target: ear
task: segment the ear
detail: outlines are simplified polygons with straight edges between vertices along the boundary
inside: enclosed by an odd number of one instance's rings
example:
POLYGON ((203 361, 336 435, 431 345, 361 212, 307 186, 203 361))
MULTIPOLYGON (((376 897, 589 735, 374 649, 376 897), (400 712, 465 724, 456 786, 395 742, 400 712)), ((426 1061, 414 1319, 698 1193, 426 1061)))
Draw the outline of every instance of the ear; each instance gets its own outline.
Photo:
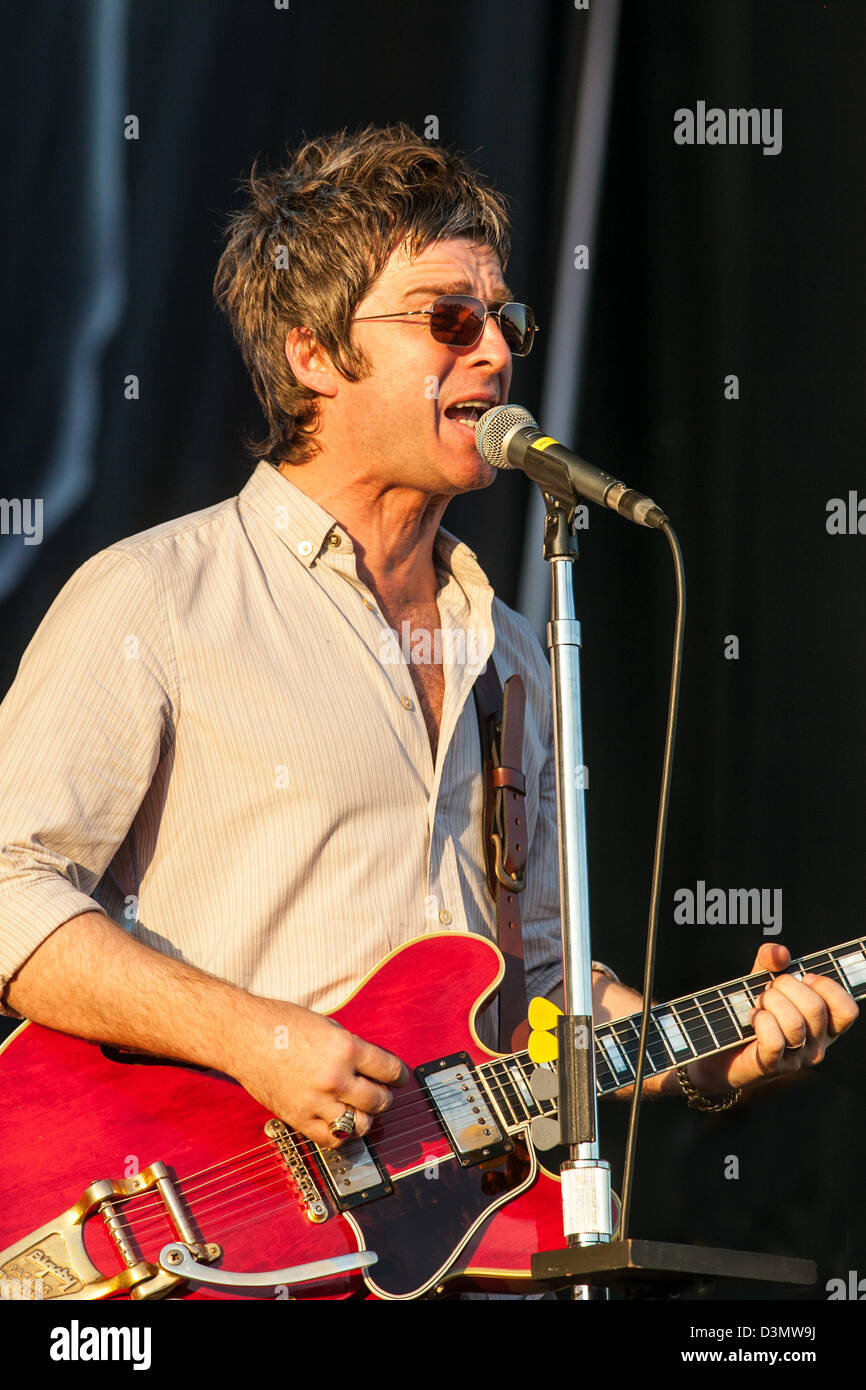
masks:
POLYGON ((330 359, 319 344, 312 330, 304 327, 297 327, 290 330, 285 346, 287 359, 294 375, 301 384, 326 397, 337 396, 339 377, 330 359))

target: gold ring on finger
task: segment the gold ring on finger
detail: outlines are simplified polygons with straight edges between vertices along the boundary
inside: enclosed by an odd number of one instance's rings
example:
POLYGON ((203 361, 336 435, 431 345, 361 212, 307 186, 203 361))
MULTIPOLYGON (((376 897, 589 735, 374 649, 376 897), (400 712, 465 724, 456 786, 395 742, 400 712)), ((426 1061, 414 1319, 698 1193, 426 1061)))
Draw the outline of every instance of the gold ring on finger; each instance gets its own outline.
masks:
POLYGON ((337 1139, 341 1141, 351 1137, 355 1130, 355 1111, 348 1107, 338 1118, 330 1122, 328 1127, 332 1135, 337 1139))

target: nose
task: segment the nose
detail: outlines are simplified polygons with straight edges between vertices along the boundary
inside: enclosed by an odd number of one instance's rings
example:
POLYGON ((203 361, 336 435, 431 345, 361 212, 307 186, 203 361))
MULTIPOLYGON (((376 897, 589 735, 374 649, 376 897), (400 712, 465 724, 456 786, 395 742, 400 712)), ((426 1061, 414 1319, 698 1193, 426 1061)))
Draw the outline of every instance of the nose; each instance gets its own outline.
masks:
POLYGON ((511 371, 512 354, 500 327, 498 319, 489 313, 486 318, 481 336, 477 344, 470 351, 470 356, 480 364, 489 364, 496 372, 511 371))

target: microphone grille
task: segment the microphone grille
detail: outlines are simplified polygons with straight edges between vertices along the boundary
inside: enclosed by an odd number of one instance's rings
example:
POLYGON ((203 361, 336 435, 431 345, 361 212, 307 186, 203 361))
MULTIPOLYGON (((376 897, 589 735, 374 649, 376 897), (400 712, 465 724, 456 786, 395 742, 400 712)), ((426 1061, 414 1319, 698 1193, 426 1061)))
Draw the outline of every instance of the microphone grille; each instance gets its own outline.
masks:
POLYGON ((519 405, 504 405, 489 409, 478 420, 475 427, 475 441, 477 450, 489 465, 506 470, 511 466, 504 457, 503 446, 507 436, 516 428, 530 426, 537 429, 537 423, 529 411, 519 405))

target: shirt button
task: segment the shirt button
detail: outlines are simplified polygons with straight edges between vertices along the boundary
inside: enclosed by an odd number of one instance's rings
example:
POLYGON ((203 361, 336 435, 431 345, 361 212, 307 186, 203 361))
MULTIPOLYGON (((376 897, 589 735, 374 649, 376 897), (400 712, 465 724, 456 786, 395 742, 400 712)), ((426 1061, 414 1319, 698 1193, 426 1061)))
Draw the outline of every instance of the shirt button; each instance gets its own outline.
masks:
POLYGON ((341 545, 341 536, 333 531, 329 536, 328 542, 330 547, 337 548, 341 545))
POLYGON ((405 696, 401 698, 400 704, 408 711, 413 711, 415 707, 413 701, 408 697, 405 696))
POLYGON ((312 542, 305 540, 298 543, 297 548, 297 553, 301 556, 305 557, 310 555, 313 550, 312 542))
POLYGON ((451 924, 452 920, 452 914, 446 909, 442 909, 439 913, 439 919, 442 924, 446 926, 451 924))

